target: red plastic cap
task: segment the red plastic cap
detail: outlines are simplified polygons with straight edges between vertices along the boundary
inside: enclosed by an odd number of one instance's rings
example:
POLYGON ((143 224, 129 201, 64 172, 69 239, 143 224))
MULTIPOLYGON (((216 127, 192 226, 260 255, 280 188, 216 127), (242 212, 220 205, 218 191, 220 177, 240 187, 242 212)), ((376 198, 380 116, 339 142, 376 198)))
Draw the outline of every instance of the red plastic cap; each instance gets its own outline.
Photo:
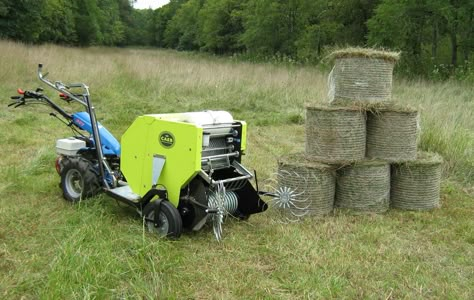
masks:
POLYGON ((17 89, 18 94, 23 95, 25 92, 20 88, 17 89))

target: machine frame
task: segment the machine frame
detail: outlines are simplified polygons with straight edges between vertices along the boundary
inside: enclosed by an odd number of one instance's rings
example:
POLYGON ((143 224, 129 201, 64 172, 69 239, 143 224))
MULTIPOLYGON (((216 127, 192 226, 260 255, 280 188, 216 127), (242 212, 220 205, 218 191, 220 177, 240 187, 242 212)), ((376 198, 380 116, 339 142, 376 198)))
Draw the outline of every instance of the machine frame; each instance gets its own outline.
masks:
POLYGON ((150 231, 156 231, 159 235, 178 238, 184 226, 194 230, 199 230, 211 216, 215 235, 219 241, 222 237, 222 221, 225 215, 229 214, 242 219, 248 218, 251 214, 265 211, 268 207, 259 196, 269 194, 256 190, 250 182, 255 176, 241 164, 240 158, 245 153, 247 124, 243 121, 232 120, 230 124, 197 125, 177 119, 181 114, 145 115, 137 118, 123 135, 121 145, 110 132, 97 121, 88 86, 83 83, 64 84, 60 81, 51 82, 43 72, 43 64, 38 64, 38 78, 48 86, 60 93, 60 98, 68 102, 77 102, 86 108, 86 112, 68 113, 44 94, 42 88, 38 88, 35 92, 18 90, 19 96, 10 97, 15 101, 8 105, 16 107, 32 103, 44 104, 55 110, 62 118, 53 113, 51 115, 61 120, 77 134, 72 142, 64 139, 57 141, 67 145, 78 143, 79 147, 71 152, 61 153, 56 160, 56 168, 61 178, 61 186, 65 200, 76 202, 95 195, 102 191, 113 198, 135 208, 146 224, 150 231), (204 149, 204 144, 209 141, 212 132, 216 132, 223 128, 231 130, 224 137, 226 147, 218 148, 204 149), (203 155, 207 151, 213 153, 223 149, 227 152, 213 155, 203 155), (84 136, 80 131, 87 131, 91 136, 84 136), (222 163, 224 167, 213 167, 222 163))

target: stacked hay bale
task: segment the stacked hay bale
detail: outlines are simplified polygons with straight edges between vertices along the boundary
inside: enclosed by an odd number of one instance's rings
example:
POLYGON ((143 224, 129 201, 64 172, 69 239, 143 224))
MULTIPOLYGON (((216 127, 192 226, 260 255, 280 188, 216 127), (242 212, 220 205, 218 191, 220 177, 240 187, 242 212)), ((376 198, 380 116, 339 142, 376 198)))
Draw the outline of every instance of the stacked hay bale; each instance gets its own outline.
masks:
POLYGON ((442 157, 437 154, 423 152, 418 155, 417 160, 404 163, 396 164, 392 165, 391 188, 391 205, 395 208, 411 210, 428 210, 440 207, 440 193, 441 173, 442 157))
POLYGON ((329 163, 352 162, 359 161, 365 157, 366 145, 366 112, 359 109, 347 107, 328 107, 321 106, 317 107, 307 107, 306 116, 306 155, 313 159, 329 163))
POLYGON ((415 160, 417 155, 417 143, 419 128, 419 115, 416 110, 408 107, 398 107, 393 105, 389 107, 384 107, 374 108, 367 113, 367 157, 369 158, 385 160, 391 162, 402 162, 415 160))
POLYGON ((342 208, 346 208, 351 210, 355 213, 364 213, 368 212, 379 213, 383 213, 389 209, 390 195, 390 166, 387 162, 374 160, 372 161, 363 161, 350 165, 344 167, 339 170, 337 174, 336 201, 336 206, 342 208))
MULTIPOLYGON (((356 48, 335 51, 331 56, 336 61, 329 78, 329 104, 325 106, 307 106, 306 117, 306 144, 304 158, 299 155, 292 158, 287 157, 279 163, 279 178, 288 178, 280 181, 280 186, 289 186, 289 190, 296 188, 293 181, 302 174, 306 178, 313 165, 323 163, 328 168, 336 169, 335 206, 349 210, 355 213, 384 213, 391 207, 414 210, 432 209, 439 206, 439 197, 441 169, 441 158, 437 155, 417 155, 417 144, 419 132, 419 112, 415 109, 394 104, 391 96, 393 68, 399 57, 399 53, 356 48)), ((316 193, 324 193, 326 203, 328 195, 332 194, 332 186, 327 185, 314 188, 315 182, 308 182, 306 189, 311 191, 305 196, 312 197, 316 193)), ((323 214, 330 212, 326 204, 323 214)), ((315 197, 317 203, 322 200, 315 197)), ((317 204, 314 209, 320 209, 317 204)))
POLYGON ((360 101, 366 103, 383 103, 391 100, 392 82, 393 67, 399 58, 399 53, 357 48, 349 48, 341 50, 335 51, 329 57, 335 61, 334 67, 329 77, 329 101, 337 103, 352 105, 354 101, 360 101))
POLYGON ((280 175, 278 179, 278 184, 284 188, 280 190, 279 201, 278 206, 282 208, 287 213, 287 217, 294 218, 308 215, 319 216, 323 216, 332 212, 334 204, 335 187, 336 183, 335 169, 332 166, 307 159, 304 154, 295 154, 290 156, 280 158, 278 166, 278 171, 280 175))

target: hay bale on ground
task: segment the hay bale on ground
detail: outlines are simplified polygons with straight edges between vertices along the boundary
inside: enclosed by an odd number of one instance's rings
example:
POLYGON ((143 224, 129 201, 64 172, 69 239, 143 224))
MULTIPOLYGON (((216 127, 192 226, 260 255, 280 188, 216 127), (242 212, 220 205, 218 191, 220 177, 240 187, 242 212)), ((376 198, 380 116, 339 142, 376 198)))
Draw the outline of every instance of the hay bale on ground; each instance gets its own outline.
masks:
POLYGON ((415 160, 417 153, 418 123, 419 117, 418 113, 415 109, 391 107, 389 108, 377 109, 367 112, 367 150, 366 154, 368 158, 380 159, 392 162, 401 162, 415 160))
POLYGON ((277 207, 290 218, 306 216, 306 215, 317 216, 321 216, 329 214, 333 210, 336 179, 334 167, 320 163, 308 160, 304 154, 293 154, 287 156, 281 157, 278 162, 278 181, 280 197, 276 201, 277 207), (292 192, 292 197, 288 194, 292 192))
POLYGON ((391 207, 409 210, 428 210, 436 208, 440 206, 440 191, 442 168, 442 157, 436 153, 419 153, 417 160, 400 164, 392 165, 391 192, 391 207))
POLYGON ((335 206, 337 207, 350 209, 357 213, 381 213, 385 212, 389 209, 390 191, 390 166, 387 162, 379 161, 364 161, 356 164, 344 167, 337 171, 336 196, 335 206))
POLYGON ((365 111, 355 108, 332 107, 322 106, 317 107, 307 107, 306 120, 306 155, 314 159, 328 163, 348 163, 364 159, 366 148, 366 116, 365 111))
POLYGON ((360 48, 349 48, 340 50, 333 52, 330 56, 335 62, 333 69, 330 74, 329 79, 329 101, 336 104, 355 101, 362 102, 387 102, 391 100, 393 69, 396 62, 399 58, 399 53, 360 48))

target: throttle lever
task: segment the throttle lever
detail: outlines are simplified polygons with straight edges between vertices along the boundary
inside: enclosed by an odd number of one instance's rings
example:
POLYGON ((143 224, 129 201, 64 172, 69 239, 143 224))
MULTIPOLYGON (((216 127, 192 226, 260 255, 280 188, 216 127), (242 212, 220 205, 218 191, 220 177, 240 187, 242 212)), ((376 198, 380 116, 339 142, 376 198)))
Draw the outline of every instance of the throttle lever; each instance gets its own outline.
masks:
POLYGON ((14 106, 14 108, 16 108, 22 105, 26 105, 24 104, 27 102, 23 101, 19 103, 14 106))
POLYGON ((8 107, 14 106, 15 108, 21 105, 25 104, 24 96, 11 96, 11 99, 14 100, 19 100, 21 101, 16 101, 9 104, 8 103, 8 107))

